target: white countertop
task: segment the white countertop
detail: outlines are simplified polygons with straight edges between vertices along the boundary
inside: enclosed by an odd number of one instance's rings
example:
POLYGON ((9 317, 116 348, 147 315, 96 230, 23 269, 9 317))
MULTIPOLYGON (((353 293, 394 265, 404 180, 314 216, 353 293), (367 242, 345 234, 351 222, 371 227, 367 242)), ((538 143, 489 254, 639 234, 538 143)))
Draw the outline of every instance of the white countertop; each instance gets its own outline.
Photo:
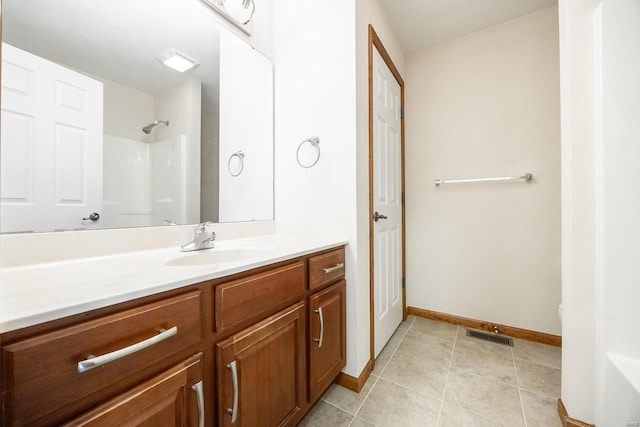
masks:
POLYGON ((346 244, 348 242, 325 238, 276 235, 254 237, 216 242, 216 248, 201 251, 184 253, 177 248, 150 250, 115 255, 0 269, 0 334, 9 331, 45 322, 208 280, 226 276, 258 267, 346 244), (228 253, 227 259, 223 256, 221 262, 198 264, 197 258, 215 257, 217 248, 220 254, 228 253), (236 255, 244 255, 243 259, 236 260, 236 255))

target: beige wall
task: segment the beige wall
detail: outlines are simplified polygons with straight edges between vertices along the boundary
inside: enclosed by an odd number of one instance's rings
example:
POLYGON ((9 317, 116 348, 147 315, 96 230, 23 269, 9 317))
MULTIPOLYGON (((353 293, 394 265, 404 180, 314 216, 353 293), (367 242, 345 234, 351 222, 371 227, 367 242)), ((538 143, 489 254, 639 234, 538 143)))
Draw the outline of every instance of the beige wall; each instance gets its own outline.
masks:
POLYGON ((557 312, 561 297, 560 238, 560 143, 558 9, 551 7, 408 56, 406 60, 406 103, 407 281, 408 305, 426 309, 559 335, 561 328, 557 312), (447 179, 521 175, 527 172, 533 173, 534 182, 530 184, 516 182, 448 185, 438 188, 434 186, 434 178, 447 179))
POLYGON ((121 85, 105 79, 96 78, 104 83, 104 134, 146 142, 153 142, 152 136, 146 135, 142 132, 142 128, 148 123, 154 120, 154 97, 147 93, 121 85))

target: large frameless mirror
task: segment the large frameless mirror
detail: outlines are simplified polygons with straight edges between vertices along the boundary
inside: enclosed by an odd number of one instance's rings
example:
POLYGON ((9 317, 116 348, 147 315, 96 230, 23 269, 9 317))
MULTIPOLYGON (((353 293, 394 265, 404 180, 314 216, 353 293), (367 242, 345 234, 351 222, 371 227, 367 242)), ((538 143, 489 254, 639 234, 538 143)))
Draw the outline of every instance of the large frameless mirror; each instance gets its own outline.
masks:
POLYGON ((0 233, 133 227, 155 225, 266 220, 273 220, 273 69, 271 61, 218 23, 212 10, 198 0, 2 0, 2 127, 0 179, 0 233))

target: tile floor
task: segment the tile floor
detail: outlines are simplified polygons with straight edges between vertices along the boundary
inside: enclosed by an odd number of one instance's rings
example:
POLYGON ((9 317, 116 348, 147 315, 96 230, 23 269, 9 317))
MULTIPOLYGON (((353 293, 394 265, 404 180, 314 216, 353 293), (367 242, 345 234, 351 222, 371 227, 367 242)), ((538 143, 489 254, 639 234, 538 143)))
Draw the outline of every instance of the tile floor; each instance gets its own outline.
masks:
POLYGON ((300 425, 310 427, 421 426, 454 426, 561 427, 557 412, 557 402, 560 392, 561 349, 557 347, 515 339, 515 348, 467 337, 465 328, 441 322, 410 316, 397 330, 376 360, 375 369, 360 394, 333 384, 312 411, 305 418, 300 425))

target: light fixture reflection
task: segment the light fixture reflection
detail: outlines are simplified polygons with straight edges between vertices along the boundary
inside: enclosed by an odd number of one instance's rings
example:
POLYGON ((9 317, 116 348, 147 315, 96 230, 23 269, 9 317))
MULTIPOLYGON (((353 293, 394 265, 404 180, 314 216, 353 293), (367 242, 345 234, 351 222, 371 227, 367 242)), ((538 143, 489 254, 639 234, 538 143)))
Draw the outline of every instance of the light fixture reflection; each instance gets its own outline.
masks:
POLYGON ((234 19, 238 22, 242 24, 247 24, 250 20, 253 14, 255 9, 255 5, 253 0, 223 0, 222 5, 226 13, 230 15, 234 19))

